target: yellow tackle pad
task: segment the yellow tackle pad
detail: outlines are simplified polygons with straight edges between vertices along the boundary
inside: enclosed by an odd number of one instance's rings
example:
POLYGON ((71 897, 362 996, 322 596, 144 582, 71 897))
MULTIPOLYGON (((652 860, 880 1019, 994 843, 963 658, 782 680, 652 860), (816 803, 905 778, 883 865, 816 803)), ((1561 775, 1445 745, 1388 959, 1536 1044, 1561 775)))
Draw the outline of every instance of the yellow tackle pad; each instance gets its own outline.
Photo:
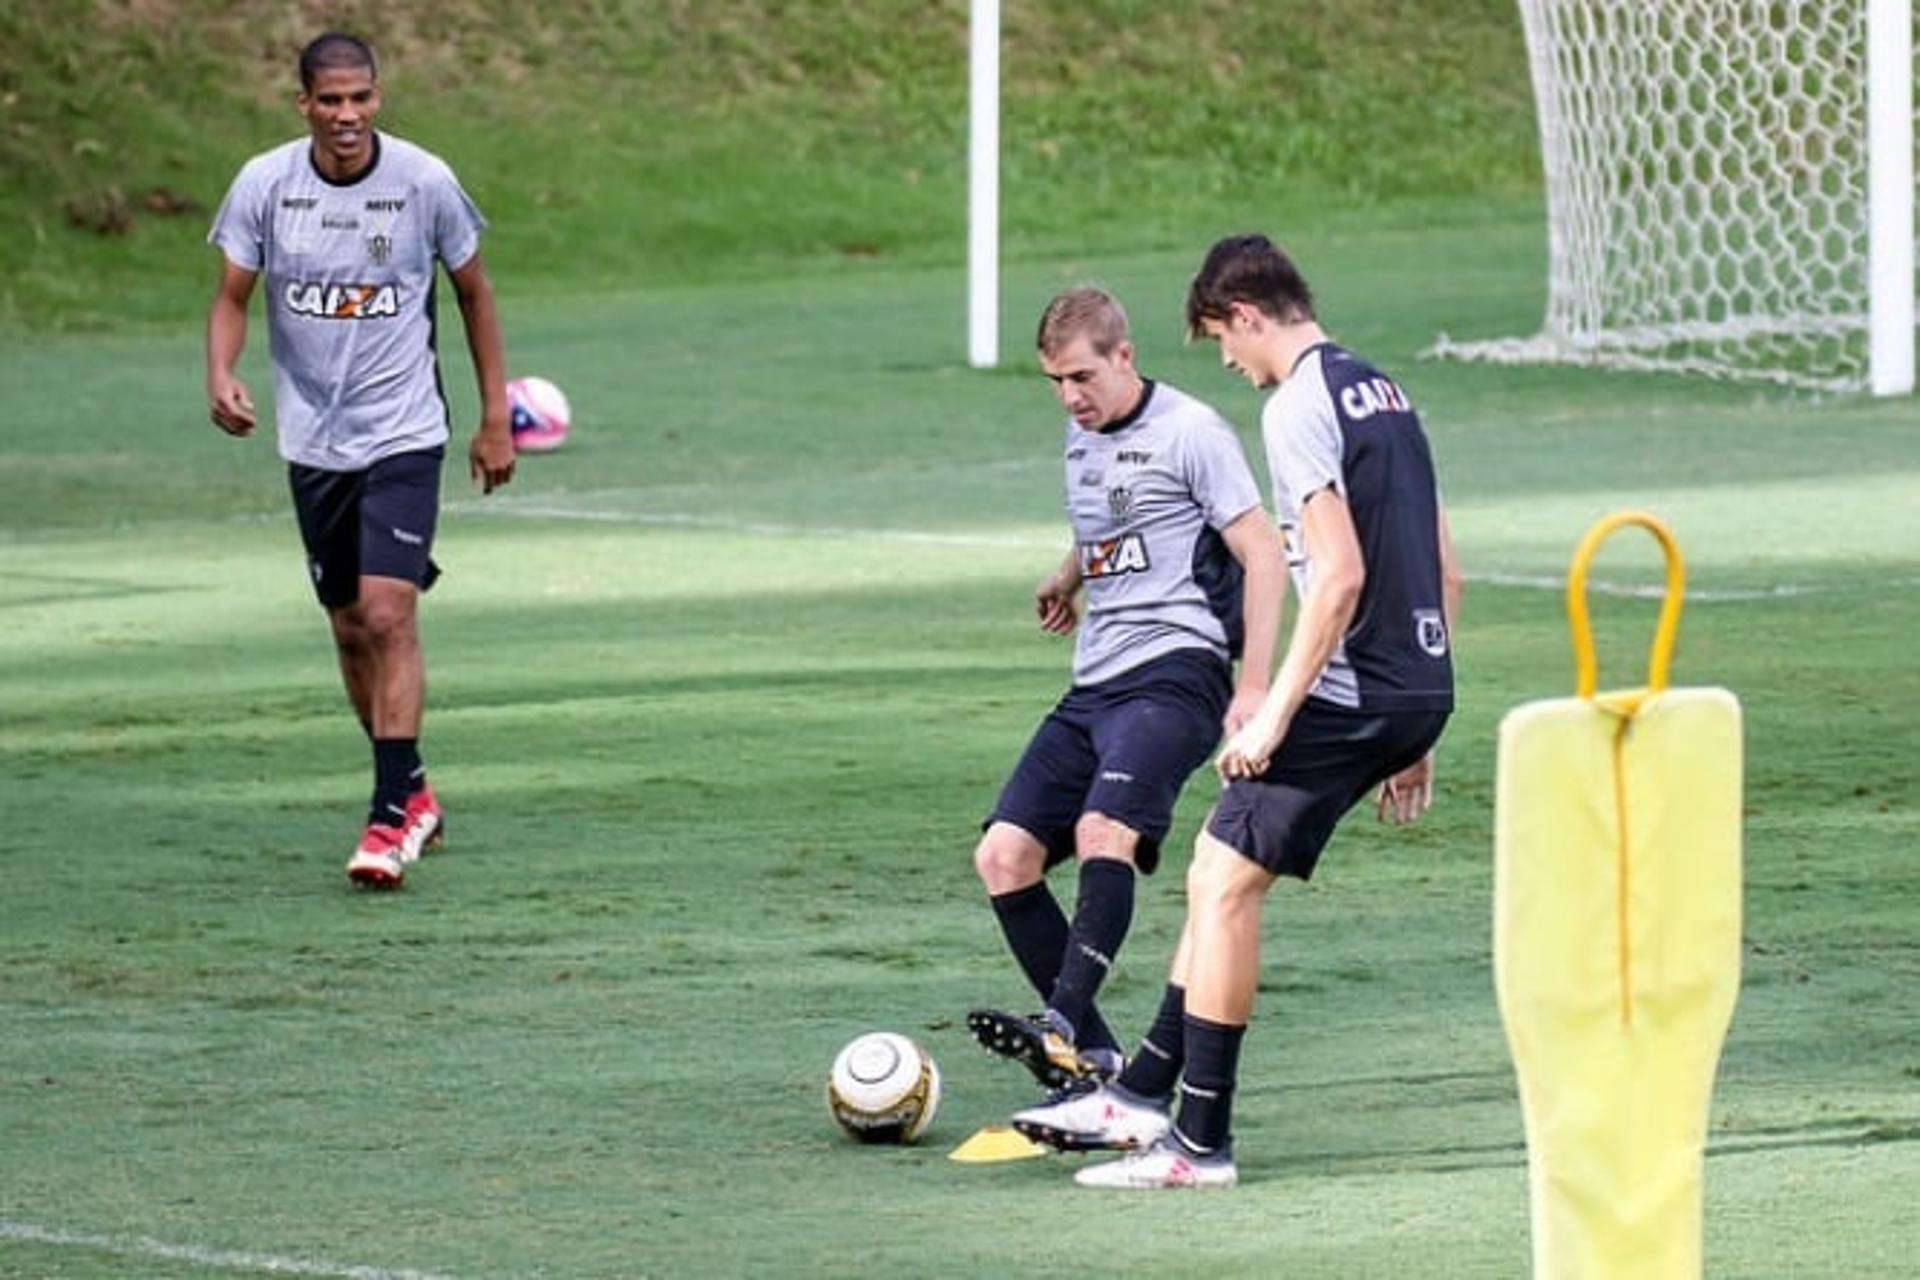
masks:
POLYGON ((1590 531, 1569 580, 1580 695, 1518 706, 1500 725, 1496 795, 1494 960, 1498 1000, 1518 1078, 1529 1151, 1533 1259, 1535 1280, 1676 1280, 1700 1276, 1703 1155, 1714 1075, 1738 991, 1740 970, 1742 735, 1739 702, 1723 688, 1666 688, 1666 673, 1684 580, 1671 535, 1650 516, 1624 512, 1590 531), (1627 523, 1648 525, 1669 551, 1669 586, 1648 687, 1598 694, 1584 608, 1585 566, 1600 538, 1627 523))

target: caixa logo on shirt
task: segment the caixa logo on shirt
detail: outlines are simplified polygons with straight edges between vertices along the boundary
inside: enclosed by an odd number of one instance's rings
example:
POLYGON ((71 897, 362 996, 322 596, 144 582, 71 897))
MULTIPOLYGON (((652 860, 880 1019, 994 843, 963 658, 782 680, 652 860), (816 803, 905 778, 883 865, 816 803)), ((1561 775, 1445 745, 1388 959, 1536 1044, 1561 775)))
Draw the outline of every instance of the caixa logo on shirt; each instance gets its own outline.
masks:
POLYGON ((295 314, 325 319, 351 320, 393 318, 399 314, 400 292, 395 284, 345 284, 299 281, 289 281, 283 290, 286 307, 295 314))
POLYGON ((1395 383, 1385 377, 1377 376, 1345 386, 1339 393, 1340 404, 1348 419, 1358 422, 1381 412, 1409 412, 1411 405, 1404 393, 1395 383))
POLYGON ((1151 567, 1144 539, 1138 533, 1129 533, 1116 538, 1079 543, 1079 560, 1083 578, 1090 579, 1148 571, 1151 567))

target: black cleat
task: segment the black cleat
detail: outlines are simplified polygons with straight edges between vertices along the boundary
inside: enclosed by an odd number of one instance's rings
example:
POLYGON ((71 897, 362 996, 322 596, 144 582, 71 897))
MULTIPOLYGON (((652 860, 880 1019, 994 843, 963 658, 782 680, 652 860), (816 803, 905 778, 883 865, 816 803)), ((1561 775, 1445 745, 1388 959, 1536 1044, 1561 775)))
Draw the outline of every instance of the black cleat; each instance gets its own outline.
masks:
POLYGON ((976 1009, 967 1014, 968 1027, 978 1042, 992 1053, 1018 1062, 1029 1070, 1045 1089, 1054 1091, 1081 1081, 1097 1081, 1106 1075, 1098 1065, 1081 1054, 1069 1040, 1051 1025, 1043 1014, 1030 1018, 987 1009, 976 1009))

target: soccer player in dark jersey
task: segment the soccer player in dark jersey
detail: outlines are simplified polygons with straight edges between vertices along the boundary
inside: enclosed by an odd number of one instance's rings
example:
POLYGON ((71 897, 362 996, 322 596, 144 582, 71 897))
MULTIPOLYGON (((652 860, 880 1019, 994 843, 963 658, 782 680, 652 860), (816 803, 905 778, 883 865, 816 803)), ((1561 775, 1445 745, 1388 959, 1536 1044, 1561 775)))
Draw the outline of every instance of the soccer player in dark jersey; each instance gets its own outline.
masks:
POLYGON ((1418 416, 1398 384, 1328 338, 1317 322, 1312 292, 1291 259, 1265 236, 1247 235, 1217 242, 1191 285, 1187 307, 1189 333, 1218 342, 1223 362, 1260 388, 1274 388, 1261 416, 1274 502, 1302 610, 1264 703, 1224 744, 1215 763, 1225 787, 1197 842, 1188 878, 1188 915, 1160 1009, 1138 1052, 1115 1082, 1015 1116, 1022 1132, 1065 1149, 1132 1148, 1128 1157, 1081 1170, 1075 1180, 1092 1187, 1232 1186, 1237 1177, 1229 1139, 1239 1051, 1258 983, 1261 905, 1279 875, 1308 879, 1339 819, 1375 788, 1380 818, 1402 824, 1425 812, 1432 796, 1432 751, 1454 704, 1450 637, 1461 588, 1427 440, 1418 416))
POLYGON ((249 301, 264 273, 278 435, 316 595, 327 612, 347 693, 372 746, 375 788, 363 833, 346 869, 351 880, 370 887, 399 887, 406 868, 445 830, 441 807, 427 780, 418 748, 424 697, 424 665, 416 625, 417 598, 438 573, 430 557, 439 503, 439 473, 449 426, 434 344, 434 288, 441 265, 453 282, 479 386, 482 419, 468 450, 470 475, 487 493, 510 479, 515 468, 501 341, 493 293, 478 250, 483 220, 444 161, 409 142, 374 130, 382 99, 372 49, 354 36, 328 32, 300 54, 298 106, 309 134, 255 157, 240 170, 208 234, 224 256, 206 330, 206 391, 213 423, 233 436, 249 436, 258 422, 250 391, 233 372, 246 338, 249 301))
POLYGON ((1132 921, 1136 873, 1154 870, 1180 788, 1220 740, 1262 704, 1272 668, 1285 575, 1275 532, 1234 429, 1207 405, 1137 371, 1125 310, 1108 292, 1085 286, 1057 296, 1044 311, 1037 336, 1040 363, 1069 419, 1063 424, 1066 505, 1075 545, 1034 593, 1039 626, 1062 636, 1078 628, 1071 687, 1037 729, 986 823, 974 862, 1013 954, 1046 1008, 1037 1018, 975 1009, 968 1022, 984 1046, 1024 1063, 1048 1087, 1117 1069, 1121 1053, 1094 1002, 1132 921), (1045 872, 1069 858, 1079 863, 1078 897, 1071 922, 1048 888, 1045 872), (1236 683, 1229 664, 1241 647, 1244 599, 1244 655, 1236 683))

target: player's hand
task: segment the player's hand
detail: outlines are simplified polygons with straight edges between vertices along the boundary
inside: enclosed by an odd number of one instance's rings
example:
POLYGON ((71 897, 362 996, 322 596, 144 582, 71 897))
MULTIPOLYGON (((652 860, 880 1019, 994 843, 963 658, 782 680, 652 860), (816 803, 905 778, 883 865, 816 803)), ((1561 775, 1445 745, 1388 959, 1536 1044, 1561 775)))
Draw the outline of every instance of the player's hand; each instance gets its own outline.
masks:
POLYGON ((1419 761, 1387 779, 1381 786, 1376 809, 1381 821, 1401 825, 1411 822, 1423 814, 1431 805, 1434 767, 1434 755, 1430 752, 1419 761))
POLYGON ((248 389, 242 381, 230 375, 211 378, 208 387, 209 410, 212 422, 229 435, 243 438, 251 433, 257 424, 257 415, 248 389))
POLYGON ((1222 720, 1224 733, 1231 737, 1247 724, 1260 710, 1266 699, 1266 690, 1236 689, 1222 720))
POLYGON ((474 434, 469 450, 471 478, 488 494, 509 482, 515 473, 516 453, 509 425, 504 418, 497 423, 484 422, 474 434))
POLYGON ((1044 581, 1035 590, 1035 607, 1040 626, 1044 631, 1059 635, 1070 634, 1077 626, 1078 614, 1074 590, 1062 582, 1060 575, 1055 574, 1044 581))
POLYGON ((1215 770, 1224 781, 1254 777, 1264 773, 1284 737, 1288 726, 1287 722, 1262 709, 1229 737, 1215 761, 1215 770))

